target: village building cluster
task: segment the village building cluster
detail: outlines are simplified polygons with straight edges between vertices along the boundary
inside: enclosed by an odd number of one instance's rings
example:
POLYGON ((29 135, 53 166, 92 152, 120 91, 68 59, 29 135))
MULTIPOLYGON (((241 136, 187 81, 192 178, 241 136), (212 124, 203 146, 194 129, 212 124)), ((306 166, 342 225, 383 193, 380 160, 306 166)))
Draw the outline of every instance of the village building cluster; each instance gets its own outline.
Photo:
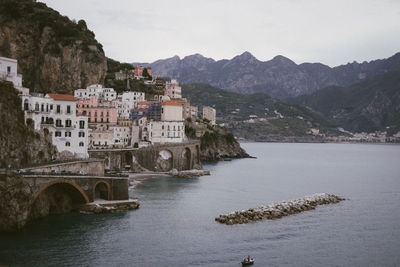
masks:
MULTIPOLYGON (((190 105, 189 101, 182 97, 182 89, 177 80, 173 79, 164 83, 162 78, 154 77, 150 82, 163 94, 146 96, 144 92, 134 91, 127 91, 119 94, 112 88, 105 88, 99 84, 91 85, 85 88, 75 90, 74 95, 30 93, 28 88, 22 87, 22 76, 17 71, 17 60, 0 57, 0 78, 12 82, 18 91, 22 101, 22 108, 25 114, 25 122, 39 131, 46 131, 50 134, 53 144, 57 147, 58 151, 66 153, 76 157, 84 158, 88 157, 88 150, 100 149, 139 148, 156 144, 175 143, 181 143, 186 141, 184 120, 190 118, 196 120, 198 116, 198 107, 190 105)), ((135 66, 129 75, 137 79, 152 75, 151 68, 145 68, 141 66, 135 66)), ((216 112, 213 107, 203 107, 203 117, 215 125, 216 112)), ((127 72, 119 72, 119 77, 116 72, 116 79, 126 78, 127 72)))

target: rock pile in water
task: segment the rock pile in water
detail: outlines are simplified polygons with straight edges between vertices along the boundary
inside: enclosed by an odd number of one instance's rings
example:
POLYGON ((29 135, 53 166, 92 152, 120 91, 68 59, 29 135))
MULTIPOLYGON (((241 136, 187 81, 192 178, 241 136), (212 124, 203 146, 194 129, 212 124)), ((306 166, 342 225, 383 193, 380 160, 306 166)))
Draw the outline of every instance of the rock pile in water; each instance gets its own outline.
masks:
POLYGON ((335 203, 337 203, 345 199, 335 195, 323 193, 319 193, 308 196, 294 200, 285 201, 277 203, 273 203, 265 206, 260 206, 256 208, 251 208, 247 210, 238 211, 227 214, 223 214, 215 218, 216 221, 222 223, 229 225, 238 224, 242 224, 265 219, 275 219, 309 210, 315 209, 316 206, 321 205, 335 203))

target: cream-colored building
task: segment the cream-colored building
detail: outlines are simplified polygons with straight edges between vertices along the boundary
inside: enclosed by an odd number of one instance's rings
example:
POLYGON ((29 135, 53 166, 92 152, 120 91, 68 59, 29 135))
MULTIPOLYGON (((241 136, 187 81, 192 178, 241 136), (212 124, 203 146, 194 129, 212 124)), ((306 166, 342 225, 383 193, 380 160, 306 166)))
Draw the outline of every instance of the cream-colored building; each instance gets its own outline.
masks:
POLYGON ((212 125, 215 125, 216 121, 216 110, 213 108, 208 106, 204 106, 203 109, 203 119, 206 119, 210 121, 212 125))
POLYGON ((150 121, 148 124, 149 138, 150 143, 180 143, 185 140, 184 127, 184 121, 150 121))
POLYGON ((171 101, 165 101, 161 103, 162 107, 161 116, 161 121, 183 121, 183 109, 182 105, 174 101, 170 100, 171 101))

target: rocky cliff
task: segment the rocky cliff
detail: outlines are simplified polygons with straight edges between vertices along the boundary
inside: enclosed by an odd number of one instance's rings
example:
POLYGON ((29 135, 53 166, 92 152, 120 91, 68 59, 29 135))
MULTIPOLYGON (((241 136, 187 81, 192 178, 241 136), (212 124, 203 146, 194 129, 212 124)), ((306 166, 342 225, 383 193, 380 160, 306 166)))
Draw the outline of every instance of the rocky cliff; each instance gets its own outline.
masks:
POLYGON ((226 128, 216 125, 213 126, 207 121, 199 119, 195 122, 190 119, 185 121, 185 133, 188 138, 193 139, 200 139, 200 159, 203 161, 210 162, 228 158, 245 158, 250 157, 246 152, 240 145, 236 140, 232 134, 226 128))
POLYGON ((24 114, 20 107, 21 107, 21 100, 18 96, 16 89, 8 82, 0 81, 0 151, 0 168, 5 168, 10 167, 14 168, 33 164, 47 162, 57 155, 57 151, 51 142, 51 137, 45 132, 35 132, 29 125, 25 125, 24 120, 24 114))
POLYGON ((107 69, 107 64, 102 45, 96 41, 94 33, 87 29, 85 21, 74 22, 42 3, 30 0, 13 1, 9 0, 2 0, 0 4, 0 56, 14 58, 18 60, 19 73, 23 74, 23 85, 35 92, 51 92, 72 93, 75 88, 83 88, 90 84, 103 83, 107 69))
POLYGON ((21 228, 25 225, 28 220, 31 207, 33 200, 33 194, 31 189, 27 182, 22 178, 14 174, 0 174, 0 231, 8 231, 17 230, 21 228))
POLYGON ((255 93, 265 93, 274 97, 283 98, 309 94, 328 86, 347 86, 362 81, 367 78, 393 70, 400 69, 400 52, 387 59, 378 60, 360 63, 354 62, 332 68, 320 63, 310 63, 296 64, 291 60, 283 56, 277 56, 268 61, 261 61, 257 59, 248 51, 229 60, 222 60, 216 61, 210 58, 206 58, 199 54, 188 56, 181 59, 177 56, 170 58, 156 61, 152 63, 134 63, 147 66, 151 66, 154 74, 165 77, 171 77, 179 79, 183 83, 207 83, 214 86, 236 92, 248 94, 255 93))

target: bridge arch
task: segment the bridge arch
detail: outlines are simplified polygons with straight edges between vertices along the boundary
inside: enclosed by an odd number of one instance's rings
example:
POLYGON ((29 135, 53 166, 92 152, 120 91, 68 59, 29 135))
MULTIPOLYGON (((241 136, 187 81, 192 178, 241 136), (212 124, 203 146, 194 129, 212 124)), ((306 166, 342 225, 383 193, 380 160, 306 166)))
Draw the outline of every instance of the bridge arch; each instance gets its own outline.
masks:
POLYGON ((157 166, 156 166, 159 171, 170 171, 173 167, 174 169, 174 156, 172 151, 164 148, 165 149, 160 149, 158 152, 156 163, 157 166))
POLYGON ((89 203, 89 199, 87 195, 81 187, 72 181, 64 179, 60 179, 49 182, 45 185, 38 191, 34 194, 33 198, 33 202, 38 198, 41 193, 42 193, 48 188, 54 185, 59 184, 68 184, 75 188, 80 193, 83 198, 85 202, 85 203, 89 203))
POLYGON ((191 169, 191 161, 192 157, 190 148, 186 146, 182 152, 182 168, 183 170, 187 170, 191 169))
POLYGON ((96 182, 93 188, 93 200, 98 199, 112 200, 111 199, 111 187, 109 183, 104 180, 100 180, 96 182))

